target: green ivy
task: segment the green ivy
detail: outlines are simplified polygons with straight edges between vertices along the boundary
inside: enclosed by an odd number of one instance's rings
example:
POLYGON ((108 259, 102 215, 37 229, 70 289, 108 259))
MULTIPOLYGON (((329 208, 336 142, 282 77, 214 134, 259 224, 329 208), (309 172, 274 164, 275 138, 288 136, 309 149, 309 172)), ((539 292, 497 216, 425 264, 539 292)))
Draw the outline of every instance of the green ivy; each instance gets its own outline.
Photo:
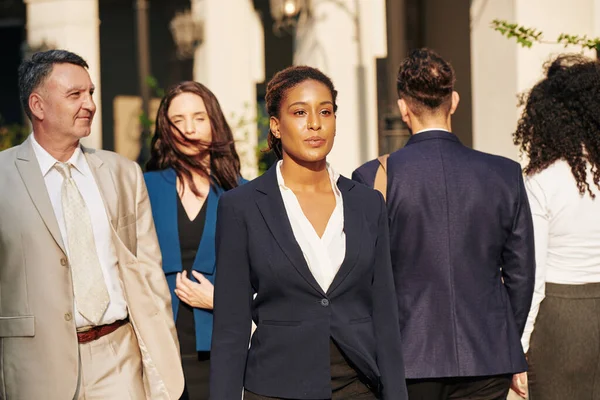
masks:
POLYGON ((527 27, 514 23, 510 23, 504 20, 494 19, 491 24, 492 28, 508 38, 515 38, 518 44, 524 47, 531 48, 534 43, 547 44, 561 44, 565 47, 572 45, 580 47, 584 49, 600 51, 600 38, 590 38, 586 35, 573 35, 561 33, 555 41, 547 41, 543 39, 543 33, 537 29, 527 27))
POLYGON ((26 139, 30 132, 30 129, 26 126, 18 124, 9 124, 5 123, 4 119, 0 115, 0 151, 1 151, 20 144, 26 139))

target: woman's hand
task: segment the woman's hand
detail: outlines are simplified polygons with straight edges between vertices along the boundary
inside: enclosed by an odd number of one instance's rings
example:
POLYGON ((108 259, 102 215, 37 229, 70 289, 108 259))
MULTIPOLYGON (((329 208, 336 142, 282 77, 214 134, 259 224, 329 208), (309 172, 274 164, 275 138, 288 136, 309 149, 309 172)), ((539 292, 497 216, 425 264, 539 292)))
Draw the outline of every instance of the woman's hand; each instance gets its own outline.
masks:
POLYGON ((511 389, 516 393, 523 398, 527 398, 527 372, 523 372, 513 375, 511 386, 511 389))
POLYGON ((192 275, 197 279, 198 283, 191 280, 187 277, 187 272, 177 273, 175 293, 180 300, 192 307, 212 310, 213 308, 214 287, 211 282, 206 279, 202 274, 196 271, 192 270, 192 275))

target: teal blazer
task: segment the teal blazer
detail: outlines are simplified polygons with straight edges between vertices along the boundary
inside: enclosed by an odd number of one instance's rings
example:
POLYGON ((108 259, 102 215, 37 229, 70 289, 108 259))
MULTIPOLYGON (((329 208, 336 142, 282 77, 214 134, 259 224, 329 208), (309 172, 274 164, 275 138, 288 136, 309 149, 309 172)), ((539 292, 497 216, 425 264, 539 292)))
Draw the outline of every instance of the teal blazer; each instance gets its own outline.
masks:
MULTIPOLYGON (((144 176, 149 195, 153 215, 162 256, 162 264, 171 294, 173 314, 176 320, 180 301, 174 292, 176 284, 176 274, 183 271, 177 219, 177 203, 176 174, 174 170, 170 168, 162 171, 146 172, 144 176)), ((207 204, 206 217, 204 229, 196 257, 192 269, 201 273, 213 284, 215 275, 215 235, 218 201, 224 189, 212 185, 206 200, 207 204)), ((212 310, 194 308, 194 314, 197 351, 209 351, 211 346, 213 318, 212 310)), ((195 277, 189 276, 191 280, 196 281, 195 277)), ((242 179, 241 183, 247 182, 242 179)))

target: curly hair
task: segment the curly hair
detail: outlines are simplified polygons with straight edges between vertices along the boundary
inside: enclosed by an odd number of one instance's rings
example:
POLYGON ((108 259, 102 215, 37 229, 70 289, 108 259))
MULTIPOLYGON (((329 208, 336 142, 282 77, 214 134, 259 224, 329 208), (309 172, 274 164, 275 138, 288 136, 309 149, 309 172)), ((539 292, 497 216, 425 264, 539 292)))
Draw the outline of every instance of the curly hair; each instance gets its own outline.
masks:
POLYGON ((543 170, 558 160, 565 160, 570 167, 580 193, 584 195, 586 191, 594 198, 586 177, 587 163, 591 164, 594 184, 600 189, 600 62, 578 54, 564 54, 545 64, 546 77, 536 84, 520 101, 520 106, 525 105, 516 130, 513 135, 514 143, 529 157, 529 162, 524 170, 527 176, 543 170))
POLYGON ((155 134, 152 139, 150 158, 146 165, 146 171, 152 171, 173 168, 180 181, 184 179, 188 182, 193 193, 200 197, 200 193, 193 181, 191 171, 196 171, 202 175, 211 179, 211 184, 215 184, 226 190, 237 187, 240 176, 240 160, 235 148, 233 135, 217 99, 211 91, 199 82, 186 81, 175 85, 168 89, 160 104, 157 114, 155 134), (173 99, 183 93, 192 93, 203 99, 209 119, 213 138, 209 144, 186 139, 184 135, 176 135, 172 132, 178 129, 168 117, 168 111, 173 99), (197 156, 188 156, 178 148, 177 144, 196 144, 203 149, 197 156), (210 170, 203 161, 208 153, 210 157, 210 170))
POLYGON ((451 65, 434 51, 426 48, 422 48, 411 51, 408 56, 400 64, 397 77, 397 90, 399 98, 408 102, 416 115, 426 112, 448 111, 451 106, 451 100, 455 82, 455 73, 451 65))
MULTIPOLYGON (((271 117, 279 118, 281 105, 288 91, 304 81, 311 80, 317 81, 325 85, 330 90, 334 107, 334 114, 337 110, 337 105, 336 100, 337 96, 337 92, 330 78, 319 70, 315 68, 307 66, 291 66, 275 74, 273 78, 268 83, 265 97, 267 113, 271 117)), ((283 153, 281 145, 281 139, 275 137, 270 130, 267 139, 268 149, 274 152, 280 160, 283 153)))

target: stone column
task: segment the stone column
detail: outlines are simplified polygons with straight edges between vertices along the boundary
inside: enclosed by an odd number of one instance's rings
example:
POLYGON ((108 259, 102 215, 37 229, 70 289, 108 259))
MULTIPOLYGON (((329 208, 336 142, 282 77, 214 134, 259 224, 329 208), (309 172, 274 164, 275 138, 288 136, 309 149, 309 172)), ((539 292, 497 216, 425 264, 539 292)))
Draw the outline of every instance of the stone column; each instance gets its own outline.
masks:
POLYGON ((199 19, 204 21, 204 40, 195 53, 194 64, 194 79, 208 87, 216 95, 232 129, 236 140, 236 147, 242 162, 242 173, 245 178, 254 178, 257 174, 257 160, 256 155, 257 139, 256 116, 257 105, 256 84, 264 80, 264 41, 261 21, 250 0, 192 0, 192 12, 199 19))
POLYGON ((27 36, 28 44, 34 48, 43 44, 56 49, 63 49, 74 52, 81 56, 87 61, 91 78, 96 87, 94 98, 97 107, 97 111, 93 122, 91 135, 84 140, 85 145, 96 148, 102 148, 100 60, 99 31, 98 0, 24 0, 27 8, 27 36))
POLYGON ((544 40, 555 41, 561 33, 597 36, 600 24, 596 15, 600 15, 600 2, 596 0, 575 0, 568 2, 557 0, 473 0, 471 7, 472 82, 473 104, 473 136, 474 148, 487 152, 497 154, 521 161, 518 150, 512 143, 512 134, 516 128, 521 110, 517 108, 518 94, 526 91, 543 77, 543 64, 553 56, 566 52, 581 52, 580 48, 575 47, 565 48, 561 45, 541 44, 533 44, 533 48, 522 48, 514 38, 508 39, 490 28, 491 21, 496 18, 538 29, 543 32, 544 40))
POLYGON ((385 0, 311 0, 310 17, 304 26, 300 26, 296 33, 296 47, 294 57, 294 64, 312 66, 320 69, 331 78, 338 92, 337 132, 335 145, 328 159, 334 168, 345 176, 349 176, 355 168, 378 155, 376 72, 376 58, 385 57, 387 52, 385 6, 385 0))

